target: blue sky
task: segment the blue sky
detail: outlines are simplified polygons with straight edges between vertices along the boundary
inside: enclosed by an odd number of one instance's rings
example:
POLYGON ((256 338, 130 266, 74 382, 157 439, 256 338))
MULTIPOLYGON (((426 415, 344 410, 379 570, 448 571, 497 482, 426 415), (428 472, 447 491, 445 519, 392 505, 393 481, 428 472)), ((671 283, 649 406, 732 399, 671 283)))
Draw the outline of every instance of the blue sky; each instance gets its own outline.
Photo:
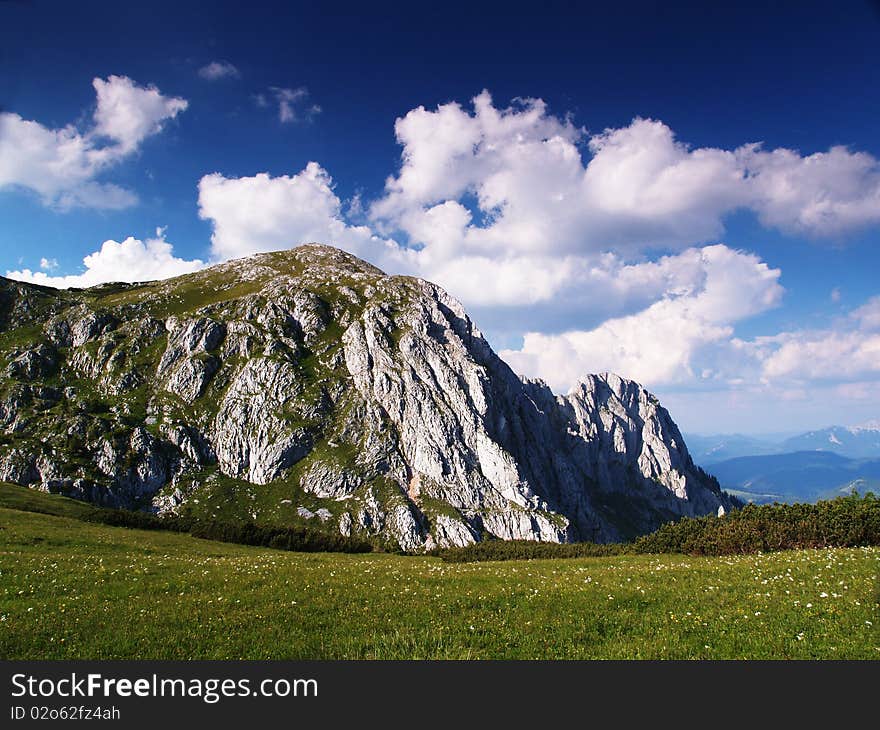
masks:
POLYGON ((638 379, 657 393, 684 429, 705 432, 793 431, 836 423, 855 424, 880 415, 880 137, 876 134, 880 99, 880 9, 868 2, 745 4, 727 7, 660 3, 542 3, 538 10, 511 10, 508 4, 355 4, 328 12, 316 4, 225 3, 206 11, 196 3, 153 3, 124 8, 108 3, 3 2, 0 13, 0 273, 57 285, 83 285, 110 278, 152 278, 182 273, 208 263, 321 238, 394 271, 433 278, 463 301, 497 350, 521 373, 544 378, 562 392, 582 373, 607 369, 638 379))

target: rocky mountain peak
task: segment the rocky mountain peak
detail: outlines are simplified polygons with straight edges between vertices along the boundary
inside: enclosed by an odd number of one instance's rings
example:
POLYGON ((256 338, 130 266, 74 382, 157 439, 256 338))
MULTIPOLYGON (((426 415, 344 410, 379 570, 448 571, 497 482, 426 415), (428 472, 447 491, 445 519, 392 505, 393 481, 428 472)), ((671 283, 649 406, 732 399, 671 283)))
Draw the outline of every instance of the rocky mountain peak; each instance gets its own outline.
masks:
POLYGON ((260 254, 166 281, 59 291, 0 280, 0 478, 109 505, 289 524, 310 520, 347 534, 378 535, 408 550, 464 544, 489 537, 546 540, 615 540, 651 530, 668 519, 732 508, 735 502, 692 462, 678 428, 654 396, 637 384, 613 374, 588 375, 565 396, 554 395, 544 383, 519 378, 492 350, 459 303, 438 286, 412 277, 392 276, 336 248, 311 243, 286 251, 260 254))

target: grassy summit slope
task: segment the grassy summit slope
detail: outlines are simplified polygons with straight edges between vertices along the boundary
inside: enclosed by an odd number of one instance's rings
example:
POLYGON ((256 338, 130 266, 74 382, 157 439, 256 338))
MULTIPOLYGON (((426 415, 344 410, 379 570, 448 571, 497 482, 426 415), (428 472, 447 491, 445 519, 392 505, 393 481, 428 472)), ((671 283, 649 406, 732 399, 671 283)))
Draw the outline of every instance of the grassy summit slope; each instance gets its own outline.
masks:
POLYGON ((699 558, 669 555, 446 565, 435 558, 386 555, 299 554, 210 542, 175 533, 137 531, 88 523, 69 518, 0 508, 0 656, 7 659, 114 658, 274 658, 569 658, 880 658, 878 583, 880 552, 877 548, 833 549, 718 558, 699 558))

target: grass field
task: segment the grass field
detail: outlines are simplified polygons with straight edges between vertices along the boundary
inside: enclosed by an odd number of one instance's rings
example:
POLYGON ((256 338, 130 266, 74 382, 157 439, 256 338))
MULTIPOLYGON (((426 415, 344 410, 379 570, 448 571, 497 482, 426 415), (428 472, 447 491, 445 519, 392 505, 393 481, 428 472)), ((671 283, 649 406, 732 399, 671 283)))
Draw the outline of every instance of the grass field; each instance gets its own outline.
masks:
POLYGON ((80 504, 39 494, 51 511, 71 514, 67 517, 0 508, 0 657, 5 659, 86 658, 418 658, 880 658, 878 591, 880 548, 831 549, 724 558, 698 558, 670 555, 449 564, 435 558, 388 555, 300 554, 203 541, 184 534, 110 527, 74 519, 80 504))

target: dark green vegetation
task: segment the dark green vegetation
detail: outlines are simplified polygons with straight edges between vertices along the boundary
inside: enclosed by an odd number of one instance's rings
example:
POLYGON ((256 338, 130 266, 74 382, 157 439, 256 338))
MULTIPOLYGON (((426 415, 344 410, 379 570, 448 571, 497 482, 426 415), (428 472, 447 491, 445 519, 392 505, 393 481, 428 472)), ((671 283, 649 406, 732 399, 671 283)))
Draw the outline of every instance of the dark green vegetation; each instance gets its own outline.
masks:
POLYGON ((498 540, 486 540, 478 543, 463 547, 442 548, 431 551, 432 555, 439 557, 446 562, 470 562, 549 559, 560 559, 610 556, 632 553, 631 545, 622 543, 600 544, 584 542, 562 544, 519 540, 504 541, 498 540))
POLYGON ((259 659, 660 658, 798 658, 880 659, 877 583, 880 555, 878 548, 824 549, 722 557, 635 555, 521 562, 449 564, 435 558, 380 554, 293 553, 195 539, 186 533, 124 529, 71 518, 0 508, 0 654, 4 659, 131 658, 204 659, 237 658, 259 659))
POLYGON ((226 523, 202 521, 193 524, 189 531, 194 537, 217 541, 272 548, 281 550, 303 552, 331 552, 364 553, 373 551, 374 545, 370 541, 347 537, 337 534, 299 527, 275 527, 250 523, 226 523))
MULTIPOLYGON (((749 505, 723 517, 682 518, 630 543, 598 544, 585 542, 562 544, 528 541, 486 540, 466 547, 437 549, 431 553, 447 562, 467 562, 595 557, 629 554, 662 554, 669 553, 716 556, 811 548, 880 546, 880 499, 870 493, 862 497, 855 494, 815 504, 749 505)), ((22 487, 0 483, 0 507, 62 516, 119 527, 186 532, 200 538, 300 552, 367 552, 383 549, 379 543, 299 526, 257 525, 251 522, 198 519, 189 517, 158 517, 144 512, 98 508, 60 496, 46 494, 22 487)))
POLYGON ((307 527, 260 525, 250 522, 229 522, 181 517, 160 517, 147 513, 127 510, 99 508, 57 495, 50 495, 19 486, 0 483, 0 507, 65 517, 117 527, 189 533, 195 537, 224 542, 267 547, 282 550, 305 552, 338 552, 361 553, 376 550, 376 543, 307 527))
POLYGON ((880 499, 871 493, 861 497, 852 495, 814 504, 797 504, 749 505, 721 518, 716 517, 688 518, 665 525, 655 532, 640 538, 633 545, 634 551, 644 553, 682 553, 696 555, 724 555, 811 548, 880 545, 880 499))
POLYGON ((436 550, 435 554, 450 562, 581 557, 623 554, 674 553, 693 555, 728 555, 810 548, 874 546, 880 545, 880 500, 870 493, 862 497, 852 495, 814 504, 775 505, 750 505, 723 517, 686 518, 666 524, 653 533, 639 538, 632 543, 603 545, 588 543, 558 544, 521 541, 487 541, 465 547, 436 550))

